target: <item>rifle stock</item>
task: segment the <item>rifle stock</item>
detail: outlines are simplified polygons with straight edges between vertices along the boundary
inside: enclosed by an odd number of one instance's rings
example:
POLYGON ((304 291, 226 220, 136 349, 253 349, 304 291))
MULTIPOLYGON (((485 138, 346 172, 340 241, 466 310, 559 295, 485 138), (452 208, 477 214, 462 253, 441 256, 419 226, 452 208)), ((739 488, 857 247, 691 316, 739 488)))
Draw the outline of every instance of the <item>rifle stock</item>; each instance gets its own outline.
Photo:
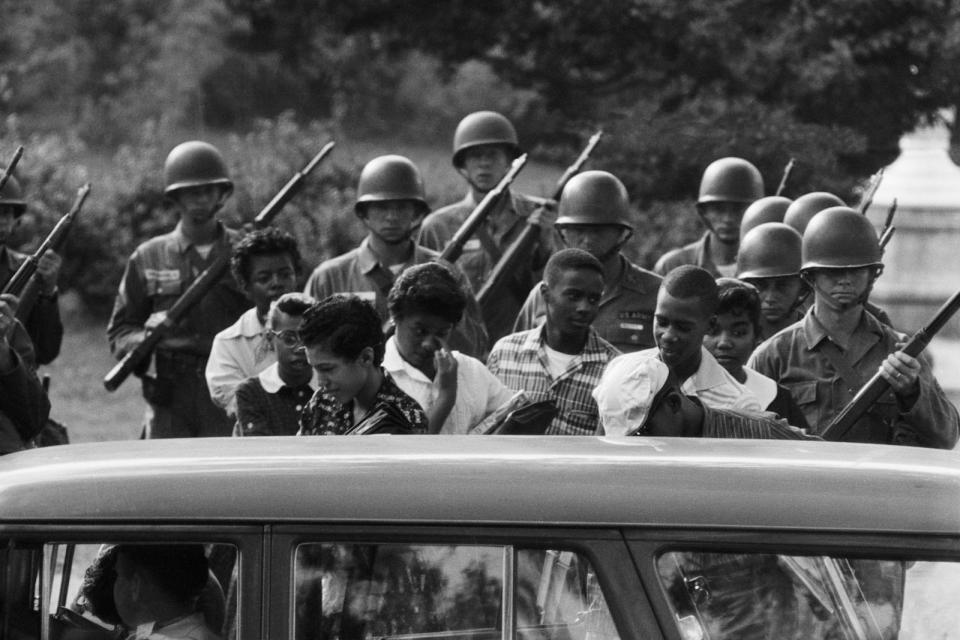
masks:
POLYGON ((24 148, 21 144, 16 150, 11 160, 7 166, 2 176, 0 176, 0 190, 1 192, 12 175, 22 156, 24 151, 24 148))
MULTIPOLYGON (((857 393, 854 397, 824 430, 821 436, 827 440, 841 441, 867 411, 891 387, 878 371, 857 393)), ((939 309, 929 323, 914 334, 901 351, 912 357, 917 357, 927 346, 931 340, 960 308, 960 291, 958 291, 939 309)))
POLYGON ((463 248, 466 243, 489 216, 501 197, 527 162, 528 154, 522 154, 513 161, 507 173, 494 188, 485 195, 466 219, 448 243, 441 253, 440 259, 450 262, 455 262, 462 254, 463 248))
MULTIPOLYGON (((528 254, 539 235, 540 230, 539 225, 528 223, 518 236, 504 252, 486 280, 477 295, 478 304, 483 308, 501 288, 508 277, 514 270, 518 261, 528 254)), ((603 134, 603 130, 598 130, 590 139, 576 160, 567 168, 558 181, 552 198, 555 202, 560 200, 564 188, 569 180, 583 169, 582 168, 599 142, 603 134)))
MULTIPOLYGON (((124 356, 104 378, 104 386, 109 391, 115 391, 130 374, 141 369, 158 345, 175 327, 182 317, 186 315, 228 272, 230 264, 230 253, 224 253, 216 258, 190 285, 168 310, 164 321, 146 334, 142 342, 124 356)), ((254 219, 254 226, 259 229, 269 226, 284 206, 300 189, 306 176, 331 152, 336 143, 331 141, 326 144, 302 170, 297 172, 279 191, 254 219)))
POLYGON ((2 290, 3 294, 21 295, 37 269, 40 257, 48 250, 57 250, 62 246, 75 219, 82 207, 92 187, 87 183, 78 190, 77 196, 70 210, 60 218, 54 227, 35 252, 26 259, 8 281, 2 290))

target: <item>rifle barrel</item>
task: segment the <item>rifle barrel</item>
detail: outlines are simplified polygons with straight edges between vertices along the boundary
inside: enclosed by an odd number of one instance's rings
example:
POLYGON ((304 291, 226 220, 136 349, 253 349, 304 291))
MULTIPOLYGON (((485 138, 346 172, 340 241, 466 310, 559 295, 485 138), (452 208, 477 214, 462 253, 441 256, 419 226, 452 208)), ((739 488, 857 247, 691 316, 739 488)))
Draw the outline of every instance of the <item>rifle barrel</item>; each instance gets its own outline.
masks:
POLYGON ((2 176, 0 176, 0 191, 2 191, 22 157, 24 150, 24 146, 19 145, 14 154, 11 160, 8 164, 2 176))

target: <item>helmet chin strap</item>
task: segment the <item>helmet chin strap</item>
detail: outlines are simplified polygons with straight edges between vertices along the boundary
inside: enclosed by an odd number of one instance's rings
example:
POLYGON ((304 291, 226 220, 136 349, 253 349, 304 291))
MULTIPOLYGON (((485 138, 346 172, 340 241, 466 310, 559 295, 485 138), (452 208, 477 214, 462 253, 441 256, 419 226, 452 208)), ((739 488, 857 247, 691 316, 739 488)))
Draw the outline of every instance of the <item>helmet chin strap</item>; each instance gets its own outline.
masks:
MULTIPOLYGON (((818 287, 810 271, 801 272, 801 277, 805 283, 809 286, 811 291, 819 293, 822 299, 832 308, 837 311, 845 311, 866 304, 872 291, 875 281, 882 271, 882 266, 878 267, 874 267, 874 271, 868 280, 867 286, 863 292, 849 302, 840 303, 830 293, 818 287)), ((798 297, 798 305, 803 299, 807 296, 798 297)))

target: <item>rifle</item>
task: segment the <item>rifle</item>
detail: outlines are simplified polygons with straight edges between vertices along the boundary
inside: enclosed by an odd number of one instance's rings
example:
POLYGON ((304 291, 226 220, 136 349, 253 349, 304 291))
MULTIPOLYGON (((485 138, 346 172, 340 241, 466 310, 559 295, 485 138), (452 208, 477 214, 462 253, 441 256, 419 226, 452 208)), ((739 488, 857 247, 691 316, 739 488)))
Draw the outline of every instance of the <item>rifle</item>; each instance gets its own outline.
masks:
MULTIPOLYGON (((77 196, 70 210, 60 218, 54 227, 35 252, 26 259, 8 281, 2 290, 2 294, 10 294, 20 297, 37 270, 40 259, 47 250, 56 250, 62 246, 73 223, 84 203, 92 187, 87 183, 78 190, 77 196)), ((18 316, 22 312, 18 308, 18 316)))
POLYGON ((785 189, 795 164, 795 160, 792 156, 785 167, 781 180, 774 195, 777 196, 781 196, 785 189))
MULTIPOLYGON (((124 356, 104 378, 104 386, 109 391, 115 391, 131 373, 139 370, 162 340, 174 329, 176 325, 229 271, 231 254, 227 252, 218 256, 190 285, 168 310, 163 322, 147 333, 142 342, 124 356)), ((284 206, 302 187, 305 177, 328 155, 336 144, 330 140, 304 168, 292 177, 254 219, 253 224, 255 228, 260 229, 269 226, 284 206)))
MULTIPOLYGON (((540 232, 539 225, 528 223, 518 236, 511 244, 502 255, 481 288, 477 295, 478 303, 482 309, 494 293, 500 290, 504 282, 514 271, 518 261, 529 253, 540 232)), ((572 177, 579 173, 599 142, 603 134, 603 130, 598 130, 589 140, 586 146, 575 161, 564 172, 558 182, 552 197, 553 201, 559 201, 565 186, 572 177)))
POLYGON ((487 193, 466 219, 442 251, 440 259, 450 262, 454 262, 462 255, 463 247, 474 233, 487 218, 504 193, 527 162, 528 154, 525 153, 514 159, 508 172, 494 188, 487 193))
POLYGON ((898 203, 896 198, 894 198, 890 208, 888 210, 883 230, 878 241, 882 252, 897 228, 892 226, 894 216, 897 210, 898 203))
POLYGON ((7 167, 2 176, 0 176, 0 193, 2 191, 20 160, 24 152, 24 148, 21 144, 16 150, 13 157, 7 167))
MULTIPOLYGON (((824 439, 838 441, 842 440, 864 414, 889 388, 889 384, 878 371, 857 393, 852 399, 827 427, 821 435, 824 439)), ((901 351, 913 357, 917 357, 960 307, 960 291, 958 291, 939 309, 929 323, 914 334, 901 351)))
POLYGON ((874 197, 879 187, 883 177, 884 169, 882 168, 871 176, 869 183, 862 196, 861 201, 857 209, 861 214, 865 214, 871 205, 874 197))

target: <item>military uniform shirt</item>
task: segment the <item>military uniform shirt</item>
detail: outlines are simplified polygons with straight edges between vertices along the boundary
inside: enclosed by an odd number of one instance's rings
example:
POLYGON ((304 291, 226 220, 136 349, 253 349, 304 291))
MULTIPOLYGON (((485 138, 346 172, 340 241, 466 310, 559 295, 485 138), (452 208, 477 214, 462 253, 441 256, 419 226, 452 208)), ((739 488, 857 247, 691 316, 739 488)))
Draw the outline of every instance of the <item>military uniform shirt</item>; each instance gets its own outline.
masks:
POLYGON ((553 400, 558 411, 545 433, 549 435, 594 435, 599 427, 599 409, 591 393, 600 380, 606 364, 620 353, 615 347, 603 339, 591 328, 583 351, 577 355, 563 374, 555 378, 548 373, 543 326, 506 336, 498 341, 491 352, 487 366, 508 388, 524 391, 532 402, 553 400))
POLYGON ((668 252, 657 261, 654 267, 655 272, 663 276, 675 268, 684 265, 692 265, 700 267, 706 270, 715 278, 723 276, 710 257, 710 249, 711 235, 708 230, 699 240, 679 248, 674 249, 668 252))
MULTIPOLYGON (((387 296, 395 278, 394 274, 380 263, 379 258, 370 247, 369 238, 365 238, 357 248, 322 263, 312 272, 305 286, 305 292, 318 300, 337 294, 352 295, 371 302, 384 322, 390 317, 387 307, 387 296)), ((487 336, 473 292, 461 273, 456 266, 444 263, 451 268, 460 281, 467 299, 463 317, 450 337, 451 347, 475 357, 485 357, 487 345, 487 336)), ((411 256, 403 268, 437 260, 439 253, 415 244, 411 256)))
MULTIPOLYGON (((524 230, 527 219, 541 203, 523 194, 509 192, 506 209, 491 217, 465 244, 457 263, 469 280, 474 291, 480 291, 503 253, 524 230)), ((541 272, 549 257, 560 245, 555 231, 551 228, 541 227, 537 244, 526 259, 517 266, 512 278, 508 278, 503 291, 497 293, 497 303, 481 310, 490 338, 494 341, 511 332, 516 315, 528 290, 541 276, 541 272)), ((427 216, 422 224, 419 243, 441 253, 477 205, 471 192, 461 201, 439 209, 427 216)))
MULTIPOLYGON (((763 343, 755 350, 748 364, 752 368, 788 388, 814 433, 820 434, 852 399, 862 384, 852 385, 846 381, 824 352, 825 343, 832 340, 811 309, 802 320, 785 329, 763 343)), ((867 415, 868 430, 862 430, 855 427, 849 436, 851 441, 900 444, 950 449, 957 443, 960 423, 957 409, 950 403, 932 374, 929 362, 921 356, 921 371, 918 381, 920 393, 911 407, 902 406, 892 390, 884 394, 867 415)), ((897 343, 905 336, 880 323, 872 314, 862 312, 859 324, 852 334, 846 351, 836 345, 842 356, 854 371, 862 376, 864 382, 874 375, 887 356, 898 349, 897 343)))
MULTIPOLYGON (((18 314, 34 346, 37 362, 42 365, 51 363, 59 354, 64 331, 57 297, 38 296, 38 289, 27 286, 24 291, 20 300, 20 305, 31 305, 30 314, 24 319, 18 314)), ((27 259, 27 255, 15 251, 0 245, 0 289, 4 286, 27 259)))
MULTIPOLYGON (((593 327, 601 337, 622 352, 627 353, 656 346, 653 335, 653 318, 661 277, 635 265, 621 255, 622 274, 619 280, 605 288, 597 317, 593 323, 593 327)), ((540 292, 540 283, 533 287, 518 315, 514 327, 515 332, 524 331, 542 325, 546 315, 546 305, 540 292)))

